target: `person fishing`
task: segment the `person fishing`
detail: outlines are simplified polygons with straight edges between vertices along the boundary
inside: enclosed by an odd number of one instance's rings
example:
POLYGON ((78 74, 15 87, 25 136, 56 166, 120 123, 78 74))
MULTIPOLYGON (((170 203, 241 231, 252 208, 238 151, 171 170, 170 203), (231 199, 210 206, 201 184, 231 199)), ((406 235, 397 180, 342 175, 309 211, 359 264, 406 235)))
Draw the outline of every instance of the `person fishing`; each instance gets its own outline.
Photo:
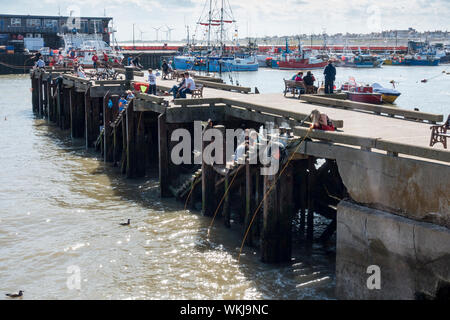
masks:
POLYGON ((336 68, 333 66, 332 61, 333 60, 329 60, 328 63, 328 64, 324 70, 325 80, 325 94, 333 94, 335 77, 336 75, 336 68))
POLYGON ((315 129, 327 131, 335 131, 336 129, 335 127, 327 115, 328 114, 322 113, 316 109, 311 112, 312 125, 311 123, 311 125, 313 129, 315 129))

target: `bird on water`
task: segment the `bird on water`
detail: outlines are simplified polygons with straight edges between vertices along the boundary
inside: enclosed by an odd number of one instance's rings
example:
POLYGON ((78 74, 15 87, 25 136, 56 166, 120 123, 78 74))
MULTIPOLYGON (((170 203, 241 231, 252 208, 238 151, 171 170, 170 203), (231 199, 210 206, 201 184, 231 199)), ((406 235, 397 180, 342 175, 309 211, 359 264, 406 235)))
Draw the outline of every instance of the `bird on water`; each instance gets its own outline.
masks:
POLYGON ((120 223, 121 226, 126 226, 130 225, 130 219, 127 219, 129 220, 125 223, 120 223))
POLYGON ((25 291, 21 290, 17 293, 11 294, 9 293, 5 295, 9 297, 12 298, 18 298, 23 296, 23 292, 25 291))

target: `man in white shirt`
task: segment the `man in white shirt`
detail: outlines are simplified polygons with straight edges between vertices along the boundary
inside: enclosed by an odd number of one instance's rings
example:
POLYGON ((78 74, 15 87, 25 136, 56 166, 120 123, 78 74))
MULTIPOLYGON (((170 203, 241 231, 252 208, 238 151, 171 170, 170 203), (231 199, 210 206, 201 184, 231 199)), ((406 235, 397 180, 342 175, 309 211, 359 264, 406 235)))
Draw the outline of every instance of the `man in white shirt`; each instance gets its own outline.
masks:
POLYGON ((153 75, 153 71, 154 70, 150 69, 147 71, 149 72, 148 79, 149 85, 149 89, 148 93, 151 94, 156 95, 156 77, 154 73, 153 75))
POLYGON ((180 91, 180 98, 186 98, 186 94, 192 94, 192 93, 196 88, 194 80, 191 78, 190 77, 188 72, 185 72, 185 82, 183 86, 184 86, 180 91))

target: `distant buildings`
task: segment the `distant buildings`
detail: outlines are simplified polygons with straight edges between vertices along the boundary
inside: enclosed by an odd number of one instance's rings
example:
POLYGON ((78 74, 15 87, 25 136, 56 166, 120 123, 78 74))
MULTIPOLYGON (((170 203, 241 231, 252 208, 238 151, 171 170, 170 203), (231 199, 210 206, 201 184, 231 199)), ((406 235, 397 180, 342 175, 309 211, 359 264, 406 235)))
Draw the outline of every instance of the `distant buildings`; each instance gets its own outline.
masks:
POLYGON ((110 38, 108 26, 112 18, 102 17, 84 17, 78 18, 59 16, 46 16, 14 15, 0 14, 0 46, 13 45, 16 49, 22 47, 32 50, 43 47, 60 48, 63 44, 61 38, 58 34, 66 34, 75 32, 93 34, 101 34, 104 41, 110 43, 110 38))

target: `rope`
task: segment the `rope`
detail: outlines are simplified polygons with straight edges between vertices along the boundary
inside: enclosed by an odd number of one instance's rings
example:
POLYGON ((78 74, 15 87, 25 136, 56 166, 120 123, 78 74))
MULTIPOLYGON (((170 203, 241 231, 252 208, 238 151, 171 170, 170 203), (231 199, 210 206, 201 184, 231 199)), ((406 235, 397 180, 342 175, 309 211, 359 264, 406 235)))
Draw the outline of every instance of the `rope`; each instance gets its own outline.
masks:
POLYGON ((187 206, 187 204, 193 192, 194 188, 194 187, 202 180, 200 179, 198 180, 192 184, 192 186, 190 191, 188 195, 185 203, 184 210, 186 210, 187 206))
POLYGON ((9 68, 13 69, 17 69, 17 70, 21 69, 30 68, 30 69, 34 67, 32 66, 21 66, 11 65, 4 62, 1 62, 0 60, 0 65, 2 65, 9 68))
POLYGON ((313 128, 312 126, 311 126, 306 134, 300 141, 300 142, 282 169, 276 180, 272 183, 268 191, 266 191, 263 198, 256 209, 253 215, 245 234, 242 242, 241 245, 238 257, 238 264, 240 261, 240 257, 242 253, 243 247, 251 227, 255 219, 257 213, 261 207, 264 201, 273 188, 276 184, 295 155, 299 148, 305 140, 309 135, 313 128))

